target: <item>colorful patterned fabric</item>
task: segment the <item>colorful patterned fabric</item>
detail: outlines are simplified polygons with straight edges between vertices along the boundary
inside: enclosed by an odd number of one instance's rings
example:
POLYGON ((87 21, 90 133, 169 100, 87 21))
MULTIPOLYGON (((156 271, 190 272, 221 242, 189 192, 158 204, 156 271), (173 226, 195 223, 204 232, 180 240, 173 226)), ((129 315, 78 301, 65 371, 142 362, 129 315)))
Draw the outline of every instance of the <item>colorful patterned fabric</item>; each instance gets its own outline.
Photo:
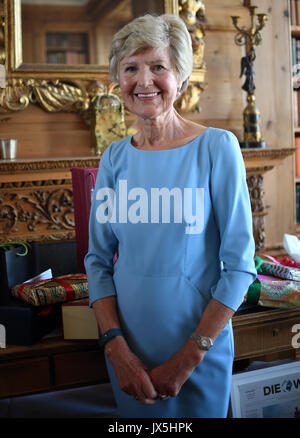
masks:
POLYGON ((58 303, 88 297, 88 288, 86 275, 82 274, 78 274, 72 275, 62 276, 50 279, 26 283, 14 286, 11 291, 12 295, 35 306, 40 306, 58 303))
MULTIPOLYGON (((280 264, 278 270, 272 270, 274 276, 267 276, 263 274, 269 272, 265 267, 266 262, 257 256, 255 262, 258 275, 256 280, 251 284, 245 297, 245 302, 268 307, 285 308, 291 308, 300 307, 300 281, 279 279, 278 276, 283 274, 280 268, 280 264)), ((292 268, 296 270, 298 268, 292 268)))
POLYGON ((272 275, 270 276, 296 281, 300 281, 300 269, 294 266, 288 265, 290 266, 284 265, 275 259, 270 259, 275 261, 268 261, 262 260, 262 262, 260 265, 260 272, 263 274, 272 275))

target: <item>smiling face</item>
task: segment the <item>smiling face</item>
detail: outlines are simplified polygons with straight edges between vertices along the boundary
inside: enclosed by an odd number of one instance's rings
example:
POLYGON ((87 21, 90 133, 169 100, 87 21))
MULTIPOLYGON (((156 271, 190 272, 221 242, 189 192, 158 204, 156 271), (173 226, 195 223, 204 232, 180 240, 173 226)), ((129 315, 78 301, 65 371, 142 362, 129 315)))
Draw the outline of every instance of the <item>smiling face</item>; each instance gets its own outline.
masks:
POLYGON ((141 49, 130 56, 126 56, 121 60, 119 68, 119 80, 121 91, 121 95, 127 109, 141 118, 146 119, 153 119, 168 113, 173 109, 173 104, 177 96, 177 92, 181 85, 181 83, 177 78, 175 70, 171 61, 168 48, 153 48, 141 49))

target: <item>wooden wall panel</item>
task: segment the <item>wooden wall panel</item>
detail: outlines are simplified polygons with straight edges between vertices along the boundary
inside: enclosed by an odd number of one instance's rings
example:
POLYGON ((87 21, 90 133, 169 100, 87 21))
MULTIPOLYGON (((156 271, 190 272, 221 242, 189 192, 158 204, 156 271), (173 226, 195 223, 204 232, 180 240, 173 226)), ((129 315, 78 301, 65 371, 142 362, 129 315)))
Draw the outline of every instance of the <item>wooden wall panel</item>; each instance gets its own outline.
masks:
POLYGON ((43 110, 38 105, 31 105, 26 109, 19 112, 0 115, 0 136, 6 138, 18 138, 18 158, 36 158, 59 157, 85 156, 90 154, 90 132, 88 127, 78 114, 56 112, 58 113, 49 113, 43 110))
MULTIPOLYGON (((277 148, 289 148, 294 146, 293 133, 292 98, 292 92, 290 76, 291 61, 290 48, 290 35, 288 11, 288 0, 256 0, 251 2, 258 7, 258 12, 268 12, 268 21, 262 33, 262 45, 257 48, 257 58, 255 62, 257 105, 261 113, 261 127, 263 135, 268 147, 277 148)), ((265 195, 265 201, 269 212, 265 219, 266 239, 265 243, 266 249, 281 246, 284 233, 294 233, 295 226, 294 219, 294 155, 285 160, 282 164, 266 174, 264 179, 265 195)))
MULTIPOLYGON (((245 103, 245 97, 241 89, 242 81, 239 77, 240 73, 240 60, 244 53, 244 48, 237 46, 234 42, 235 30, 232 23, 231 15, 239 15, 243 21, 247 20, 247 12, 240 0, 232 0, 226 1, 226 6, 222 0, 212 0, 214 1, 205 2, 206 6, 205 39, 205 60, 207 67, 207 71, 205 80, 207 85, 205 90, 201 98, 201 106, 202 110, 197 119, 205 125, 228 129, 232 130, 240 139, 243 133, 243 118, 242 114, 245 103)), ((195 119, 195 115, 190 116, 195 119)))

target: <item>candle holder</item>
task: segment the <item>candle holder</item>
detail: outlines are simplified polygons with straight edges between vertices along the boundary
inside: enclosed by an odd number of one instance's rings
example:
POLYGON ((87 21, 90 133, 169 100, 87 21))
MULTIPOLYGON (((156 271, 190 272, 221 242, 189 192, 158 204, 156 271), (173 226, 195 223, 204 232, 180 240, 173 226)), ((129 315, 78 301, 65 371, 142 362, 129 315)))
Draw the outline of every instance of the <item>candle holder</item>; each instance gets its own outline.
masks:
POLYGON ((254 75, 255 77, 254 67, 254 63, 256 56, 255 47, 259 45, 262 40, 260 32, 265 26, 267 19, 267 14, 256 14, 257 6, 248 6, 251 19, 251 25, 249 29, 239 27, 238 22, 240 18, 239 16, 232 16, 233 25, 239 31, 235 36, 235 43, 240 46, 245 45, 246 47, 246 56, 242 57, 241 62, 241 70, 240 77, 245 76, 245 81, 241 88, 247 92, 247 105, 244 110, 243 114, 244 134, 244 141, 239 143, 241 148, 265 148, 266 144, 263 140, 259 124, 260 117, 260 113, 256 105, 254 75), (257 25, 255 23, 257 17, 257 25))

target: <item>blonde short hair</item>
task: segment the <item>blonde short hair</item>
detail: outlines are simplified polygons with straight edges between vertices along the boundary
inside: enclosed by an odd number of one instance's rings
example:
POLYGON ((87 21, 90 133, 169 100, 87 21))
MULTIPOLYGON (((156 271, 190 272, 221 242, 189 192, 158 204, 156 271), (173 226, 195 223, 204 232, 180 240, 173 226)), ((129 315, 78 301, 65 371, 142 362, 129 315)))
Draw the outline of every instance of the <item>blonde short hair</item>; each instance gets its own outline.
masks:
POLYGON ((113 81, 118 82, 118 73, 120 61, 125 56, 129 56, 141 49, 146 48, 168 47, 170 56, 174 64, 177 76, 182 83, 181 92, 187 88, 188 81, 193 69, 193 52, 191 38, 184 22, 177 15, 167 14, 156 16, 147 14, 133 20, 116 33, 113 38, 110 49, 109 60, 110 76, 113 81))

